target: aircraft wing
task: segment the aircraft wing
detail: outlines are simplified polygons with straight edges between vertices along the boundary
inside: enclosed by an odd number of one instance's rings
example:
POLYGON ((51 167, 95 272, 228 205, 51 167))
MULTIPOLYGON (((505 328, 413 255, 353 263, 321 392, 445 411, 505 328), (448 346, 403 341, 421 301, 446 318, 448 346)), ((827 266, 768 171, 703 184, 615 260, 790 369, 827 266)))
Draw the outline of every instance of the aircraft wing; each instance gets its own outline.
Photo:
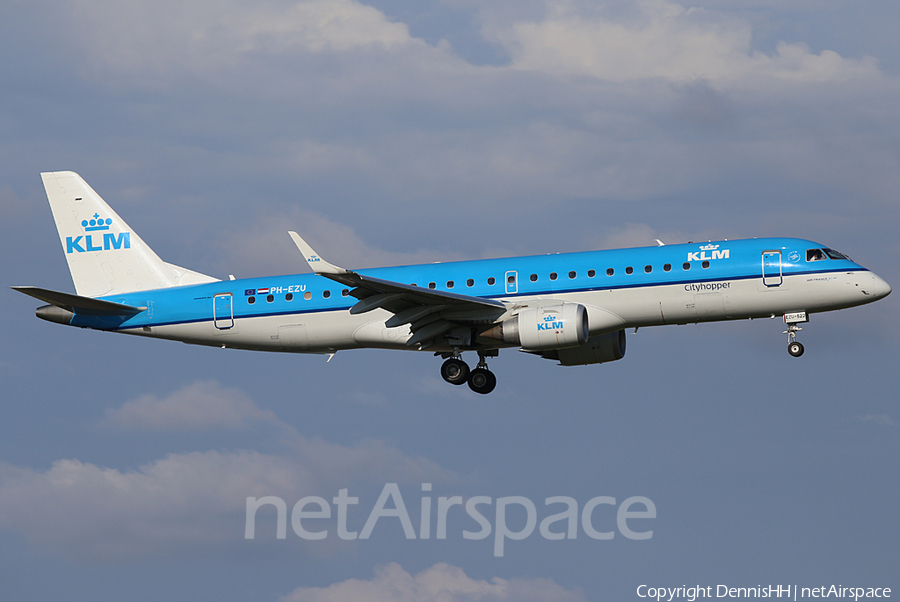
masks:
POLYGON ((471 327, 490 325, 507 310, 507 305, 499 301, 414 286, 408 284, 376 278, 338 267, 324 260, 295 232, 291 231, 290 236, 314 272, 351 288, 350 294, 360 300, 349 309, 352 315, 364 313, 381 308, 394 314, 386 323, 387 328, 410 324, 413 335, 407 342, 407 346, 429 347, 446 338, 452 347, 454 338, 464 338, 470 335, 471 327), (454 331, 460 327, 468 332, 454 331))

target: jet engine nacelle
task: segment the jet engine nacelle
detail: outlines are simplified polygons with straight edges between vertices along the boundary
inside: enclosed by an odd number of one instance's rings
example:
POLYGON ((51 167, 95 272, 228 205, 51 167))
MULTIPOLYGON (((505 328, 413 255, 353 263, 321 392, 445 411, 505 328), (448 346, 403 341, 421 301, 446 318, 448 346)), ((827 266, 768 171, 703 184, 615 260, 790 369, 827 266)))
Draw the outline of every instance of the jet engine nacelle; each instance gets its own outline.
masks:
POLYGON ((572 303, 562 303, 553 305, 525 308, 514 317, 505 321, 480 335, 487 338, 499 339, 507 343, 521 346, 525 351, 561 349, 582 345, 588 340, 589 328, 587 310, 583 305, 572 303))
POLYGON ((542 357, 546 359, 558 360, 560 365, 569 366, 596 364, 618 360, 624 358, 626 347, 626 334, 625 329, 592 337, 585 343, 577 347, 555 350, 548 350, 541 353, 542 357))

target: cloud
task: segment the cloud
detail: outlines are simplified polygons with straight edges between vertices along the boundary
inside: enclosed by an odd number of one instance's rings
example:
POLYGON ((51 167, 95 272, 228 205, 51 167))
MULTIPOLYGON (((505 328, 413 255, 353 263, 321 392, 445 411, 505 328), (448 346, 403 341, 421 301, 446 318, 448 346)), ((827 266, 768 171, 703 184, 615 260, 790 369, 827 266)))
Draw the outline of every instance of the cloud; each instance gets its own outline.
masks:
POLYGON ((86 54, 92 68, 127 73, 173 74, 187 71, 197 73, 231 67, 256 54, 278 55, 295 52, 345 51, 370 47, 389 48, 414 42, 405 24, 391 22, 377 9, 352 0, 302 0, 294 2, 242 2, 238 0, 200 0, 186 3, 173 0, 122 3, 111 0, 77 0, 65 5, 65 15, 71 22, 69 42, 86 54))
POLYGON ((246 497, 278 496, 290 503, 306 495, 333 496, 341 487, 350 487, 352 495, 382 487, 385 482, 413 483, 450 481, 456 477, 426 459, 406 457, 402 452, 382 442, 367 441, 350 448, 317 440, 299 439, 292 453, 278 455, 247 451, 224 452, 211 451, 169 455, 133 470, 119 470, 73 459, 57 460, 46 472, 0 463, 0 529, 19 533, 41 552, 58 552, 88 558, 104 558, 194 547, 214 546, 241 541, 246 497))
POLYGON ((735 126, 737 122, 737 117, 731 98, 717 91, 706 80, 696 80, 683 84, 678 85, 674 88, 679 94, 679 98, 675 102, 675 115, 677 119, 685 124, 701 130, 716 130, 727 129, 735 126))
POLYGON ((211 451, 185 454, 172 454, 134 470, 122 471, 72 459, 58 460, 44 472, 0 463, 0 528, 20 533, 40 550, 90 556, 109 557, 182 545, 220 543, 237 537, 239 521, 227 519, 241 510, 247 495, 297 493, 308 487, 320 487, 319 475, 309 474, 298 460, 246 451, 227 453, 211 451))
POLYGON ((236 274, 240 277, 283 274, 306 273, 310 271, 287 233, 289 229, 300 233, 318 253, 332 263, 352 269, 457 260, 469 258, 460 253, 425 250, 414 252, 393 252, 380 248, 364 240, 352 227, 335 222, 316 212, 293 207, 284 210, 261 215, 252 223, 240 222, 240 231, 221 233, 219 245, 222 249, 220 267, 224 273, 236 274))
POLYGON ((367 580, 352 579, 321 588, 301 587, 282 598, 282 602, 343 602, 350 599, 356 602, 521 602, 578 602, 587 600, 582 592, 565 589, 549 579, 503 579, 495 577, 489 581, 472 579, 466 575, 462 569, 445 563, 439 563, 413 576, 395 562, 376 568, 374 578, 367 580))
POLYGON ((598 248, 624 248, 650 246, 658 239, 667 244, 687 242, 682 234, 673 232, 663 233, 658 232, 648 224, 629 223, 622 227, 616 228, 604 237, 598 248))
POLYGON ((118 408, 106 410, 102 425, 126 429, 167 430, 209 430, 214 429, 237 430, 253 424, 264 423, 281 424, 272 411, 260 409, 247 394, 237 389, 226 388, 214 381, 197 381, 164 397, 148 394, 127 402, 118 408))
POLYGON ((634 3, 635 10, 624 16, 609 17, 586 10, 578 11, 579 4, 570 2, 548 2, 550 14, 542 20, 518 21, 506 29, 494 33, 511 55, 513 67, 517 69, 588 76, 606 80, 624 81, 648 78, 661 78, 678 81, 706 80, 731 83, 767 78, 795 82, 819 82, 840 80, 851 77, 867 77, 878 74, 877 64, 870 56, 857 60, 844 58, 829 49, 815 54, 805 44, 780 42, 770 55, 752 48, 752 24, 741 18, 727 13, 687 7, 667 0, 646 0, 634 3))
POLYGON ((896 423, 888 414, 868 414, 855 417, 860 421, 886 426, 894 426, 896 423))
MULTIPOLYGON (((757 30, 764 26, 736 9, 697 9, 670 2, 623 2, 594 9, 587 2, 504 4, 482 32, 511 50, 508 64, 485 66, 470 64, 444 45, 424 43, 377 10, 358 2, 261 3, 227 0, 223 9, 209 10, 208 3, 163 5, 77 0, 75 6, 93 7, 74 18, 80 27, 61 29, 52 19, 37 33, 60 57, 81 57, 86 48, 111 44, 86 61, 91 99, 113 99, 74 120, 64 102, 30 121, 57 125, 54 136, 84 124, 109 124, 99 134, 93 129, 55 147, 136 191, 131 202, 158 224, 156 240, 167 236, 179 246, 191 245, 204 260, 157 251, 169 261, 221 277, 300 272, 305 269, 285 232, 293 226, 333 263, 360 267, 587 248, 581 241, 604 237, 611 226, 635 220, 633 201, 654 203, 650 227, 691 233, 713 221, 729 236, 785 232, 775 215, 810 214, 796 191, 808 192, 820 210, 844 219, 848 197, 866 208, 874 196, 890 214, 900 172, 894 147, 896 83, 879 73, 872 62, 790 45, 761 48, 757 30), (330 11, 355 46, 331 30, 331 19, 321 32, 310 24, 330 11), (164 94, 146 93, 145 79, 160 83, 164 94), (623 62, 607 58, 608 45, 626 55, 623 62), (551 228, 539 215, 553 215, 558 224, 551 228), (85 135, 93 141, 90 154, 83 149, 85 135), (554 48, 571 43, 571 56, 554 48), (118 72, 106 61, 124 61, 118 72), (724 213, 726 202, 742 210, 724 213)), ((24 137, 4 141, 12 170, 20 170, 24 137)))
POLYGON ((104 425, 119 428, 164 430, 178 428, 205 429, 234 429, 264 421, 282 429, 280 444, 285 451, 279 454, 246 450, 174 453, 134 469, 122 470, 74 459, 60 459, 45 471, 0 463, 0 529, 19 533, 40 551, 73 554, 86 558, 106 558, 190 547, 217 546, 242 540, 246 497, 279 496, 290 504, 306 495, 333 496, 342 488, 350 488, 353 494, 372 494, 389 482, 418 486, 421 482, 455 482, 458 477, 425 457, 410 457, 394 446, 371 438, 349 446, 303 437, 268 411, 260 410, 250 397, 238 390, 224 388, 213 381, 198 381, 162 399, 148 394, 106 414, 104 425))

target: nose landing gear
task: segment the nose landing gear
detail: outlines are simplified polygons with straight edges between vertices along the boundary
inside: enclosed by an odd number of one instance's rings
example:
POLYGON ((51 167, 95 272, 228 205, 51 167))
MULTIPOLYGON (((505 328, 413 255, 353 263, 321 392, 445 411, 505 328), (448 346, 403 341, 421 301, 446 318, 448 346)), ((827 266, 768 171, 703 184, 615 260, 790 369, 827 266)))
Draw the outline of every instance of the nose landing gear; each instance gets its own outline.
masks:
POLYGON ((475 369, 470 371, 469 367, 460 357, 458 353, 445 361, 441 367, 441 376, 446 382, 456 385, 467 383, 472 391, 481 394, 489 394, 496 386, 496 376, 488 369, 485 357, 490 353, 479 351, 479 361, 475 369))
POLYGON ((791 356, 796 357, 800 357, 804 352, 804 346, 800 343, 796 341, 793 341, 788 344, 788 351, 791 356))
POLYGON ((800 342, 796 341, 796 333, 803 329, 797 324, 809 321, 806 312, 797 312, 784 315, 784 319, 787 329, 782 333, 788 335, 788 353, 794 357, 799 357, 803 355, 804 351, 804 347, 800 342))

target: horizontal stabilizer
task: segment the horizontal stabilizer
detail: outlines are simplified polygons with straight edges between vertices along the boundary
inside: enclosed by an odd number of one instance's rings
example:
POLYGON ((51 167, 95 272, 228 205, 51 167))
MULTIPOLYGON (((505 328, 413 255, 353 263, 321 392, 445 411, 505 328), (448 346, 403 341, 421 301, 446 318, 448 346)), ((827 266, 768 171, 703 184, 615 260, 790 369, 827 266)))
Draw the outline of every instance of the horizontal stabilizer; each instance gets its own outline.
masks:
POLYGON ((145 307, 138 307, 66 293, 28 286, 18 286, 13 289, 42 301, 78 314, 119 316, 136 314, 148 309, 145 307))

